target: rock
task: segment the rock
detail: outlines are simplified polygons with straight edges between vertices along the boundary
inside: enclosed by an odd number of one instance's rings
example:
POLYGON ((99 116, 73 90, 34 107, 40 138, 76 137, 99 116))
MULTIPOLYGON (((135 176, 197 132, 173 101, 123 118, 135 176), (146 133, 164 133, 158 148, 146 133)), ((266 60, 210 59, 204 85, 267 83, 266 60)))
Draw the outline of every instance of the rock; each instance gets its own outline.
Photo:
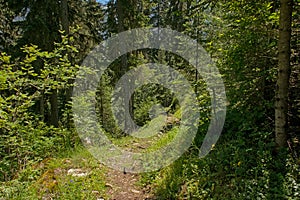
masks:
POLYGON ((88 175, 88 173, 81 169, 69 169, 67 173, 67 174, 72 176, 75 177, 83 177, 88 175))
POLYGON ((130 190, 134 193, 139 194, 141 192, 139 191, 134 189, 130 190))

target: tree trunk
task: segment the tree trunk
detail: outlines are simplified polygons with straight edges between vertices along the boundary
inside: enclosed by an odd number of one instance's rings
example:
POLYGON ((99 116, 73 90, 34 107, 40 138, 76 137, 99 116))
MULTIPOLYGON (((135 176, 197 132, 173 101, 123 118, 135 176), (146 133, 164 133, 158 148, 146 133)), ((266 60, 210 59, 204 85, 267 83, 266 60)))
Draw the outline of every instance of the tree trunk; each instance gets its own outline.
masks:
POLYGON ((58 100, 57 89, 53 89, 52 92, 50 99, 51 109, 50 123, 55 127, 58 127, 58 123, 59 119, 58 114, 58 100))
MULTIPOLYGON (((127 30, 127 29, 131 27, 127 27, 125 22, 126 20, 126 13, 125 13, 128 6, 128 2, 124 0, 119 0, 116 2, 117 6, 118 28, 118 32, 120 33, 127 30)), ((129 106, 125 106, 124 111, 125 114, 124 119, 124 129, 125 133, 130 133, 132 129, 133 125, 131 122, 130 118, 131 118, 130 114, 131 110, 130 108, 132 105, 132 100, 130 99, 129 102, 129 106), (128 114, 129 112, 129 116, 128 114)), ((127 72, 128 68, 128 59, 126 54, 121 56, 121 64, 119 69, 120 75, 121 76, 122 76, 127 72)), ((130 97, 128 93, 129 89, 129 85, 126 84, 122 86, 122 88, 123 96, 125 100, 130 98, 130 97)), ((128 41, 120 41, 125 43, 128 41)), ((120 78, 122 77, 117 77, 120 78)))
MULTIPOLYGON (((71 109, 70 104, 72 96, 73 87, 72 86, 74 82, 74 79, 69 79, 68 81, 68 85, 71 85, 67 87, 64 92, 65 97, 64 102, 64 110, 68 111, 67 112, 67 122, 66 126, 70 128, 72 123, 70 111, 71 109)), ((70 23, 69 20, 69 13, 68 4, 68 0, 62 0, 61 3, 61 24, 65 35, 68 35, 70 31, 69 30, 70 23)), ((68 55, 68 58, 71 63, 71 57, 72 56, 68 55)))
POLYGON ((61 3, 61 21, 62 27, 65 32, 66 35, 69 34, 69 23, 68 8, 68 1, 66 0, 62 0, 61 3))
POLYGON ((40 102, 38 103, 40 103, 39 112, 40 113, 42 122, 45 122, 45 98, 44 93, 43 91, 40 98, 40 102))
POLYGON ((283 147, 287 145, 287 132, 288 122, 287 118, 288 104, 288 90, 289 86, 290 66, 290 48, 291 32, 292 10, 292 6, 293 0, 281 0, 280 17, 279 33, 278 50, 279 51, 278 58, 278 75, 276 91, 275 112, 275 141, 278 147, 283 147))

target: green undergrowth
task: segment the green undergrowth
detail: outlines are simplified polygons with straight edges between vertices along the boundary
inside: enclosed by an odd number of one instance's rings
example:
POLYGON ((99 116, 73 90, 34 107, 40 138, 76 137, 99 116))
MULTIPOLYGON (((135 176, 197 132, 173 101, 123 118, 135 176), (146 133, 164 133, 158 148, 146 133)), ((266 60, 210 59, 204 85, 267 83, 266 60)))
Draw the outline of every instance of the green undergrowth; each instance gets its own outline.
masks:
POLYGON ((158 199, 257 199, 300 199, 300 171, 298 161, 291 156, 289 152, 284 151, 275 155, 273 151, 274 147, 273 143, 268 139, 272 135, 269 133, 263 133, 247 134, 237 133, 235 138, 229 137, 229 135, 223 135, 220 140, 205 158, 199 158, 197 148, 193 147, 179 159, 169 166, 155 172, 143 174, 140 183, 142 185, 152 184, 158 199))
POLYGON ((163 133, 159 133, 151 137, 142 138, 138 138, 130 136, 126 136, 118 138, 114 138, 112 137, 109 139, 113 142, 112 143, 120 147, 128 150, 134 152, 150 152, 155 151, 165 146, 171 142, 174 138, 178 132, 179 128, 176 126, 170 130, 166 132, 163 133))
MULTIPOLYGON (((110 134, 106 134, 108 138, 112 141, 112 143, 122 148, 135 152, 145 152, 145 151, 149 152, 154 151, 162 147, 171 142, 178 132, 179 128, 177 125, 172 122, 168 124, 171 126, 170 130, 165 130, 166 120, 164 115, 159 115, 143 126, 137 133, 139 137, 128 135, 121 137, 115 137, 110 134)), ((180 120, 181 118, 181 109, 178 109, 173 115, 174 118, 180 120)))
POLYGON ((76 199, 89 199, 106 198, 105 189, 105 175, 107 168, 99 164, 98 160, 95 160, 85 148, 79 146, 73 150, 69 150, 61 154, 55 158, 49 158, 28 167, 20 173, 19 177, 11 181, 1 183, 0 190, 0 199, 76 199), (68 172, 70 169, 79 170, 79 173, 85 173, 85 176, 74 176, 68 172))
MULTIPOLYGON (((200 159, 198 155, 198 147, 193 146, 180 158, 170 165, 158 171, 141 174, 141 178, 137 184, 152 188, 153 192, 158 199, 264 199, 300 199, 300 174, 299 161, 286 150, 274 154, 274 145, 271 139, 273 134, 267 132, 245 133, 238 132, 234 134, 223 134, 218 142, 207 156, 200 159)), ((102 198, 107 199, 105 183, 105 175, 108 169, 95 160, 85 148, 78 145, 75 149, 60 153, 57 157, 45 159, 39 163, 34 163, 21 172, 16 178, 11 181, 1 183, 0 190, 0 199, 93 199, 102 198), (71 169, 78 169, 89 175, 81 177, 75 177, 67 173, 71 169)), ((171 130, 158 136, 152 137, 156 140, 139 139, 131 137, 114 138, 112 142, 120 147, 134 149, 141 152, 155 151, 171 142, 178 132, 178 127, 174 126, 171 130)))

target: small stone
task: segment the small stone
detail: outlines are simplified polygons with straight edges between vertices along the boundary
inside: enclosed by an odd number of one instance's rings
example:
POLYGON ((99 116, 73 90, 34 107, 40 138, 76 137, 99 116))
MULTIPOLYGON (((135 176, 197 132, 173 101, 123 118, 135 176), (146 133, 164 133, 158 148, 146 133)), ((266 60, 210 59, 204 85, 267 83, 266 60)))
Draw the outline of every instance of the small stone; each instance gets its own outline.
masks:
POLYGON ((69 169, 67 173, 67 174, 72 176, 75 177, 83 177, 88 175, 88 173, 83 171, 82 169, 69 169))
POLYGON ((134 193, 139 194, 141 192, 139 191, 134 189, 130 190, 134 193))

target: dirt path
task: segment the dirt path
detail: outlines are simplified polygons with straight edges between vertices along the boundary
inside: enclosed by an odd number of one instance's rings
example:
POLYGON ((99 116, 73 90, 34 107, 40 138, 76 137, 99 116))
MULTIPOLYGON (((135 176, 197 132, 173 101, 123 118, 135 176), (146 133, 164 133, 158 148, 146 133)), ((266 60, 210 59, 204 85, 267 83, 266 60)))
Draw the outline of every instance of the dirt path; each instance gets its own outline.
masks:
MULTIPOLYGON (((107 191, 108 191, 108 196, 111 196, 110 200, 155 200, 155 198, 150 185, 144 187, 137 185, 140 179, 140 175, 138 174, 119 171, 109 168, 106 177, 106 187, 109 187, 107 191)), ((129 151, 135 152, 135 151, 139 152, 147 148, 151 144, 152 140, 136 141, 134 140, 121 147, 129 151)))
POLYGON ((148 186, 143 188, 137 185, 137 183, 139 179, 140 178, 138 174, 127 173, 125 174, 122 172, 111 169, 110 168, 107 174, 106 185, 108 187, 109 187, 108 191, 108 195, 111 197, 110 200, 153 200, 155 199, 152 193, 151 192, 151 188, 148 186))

